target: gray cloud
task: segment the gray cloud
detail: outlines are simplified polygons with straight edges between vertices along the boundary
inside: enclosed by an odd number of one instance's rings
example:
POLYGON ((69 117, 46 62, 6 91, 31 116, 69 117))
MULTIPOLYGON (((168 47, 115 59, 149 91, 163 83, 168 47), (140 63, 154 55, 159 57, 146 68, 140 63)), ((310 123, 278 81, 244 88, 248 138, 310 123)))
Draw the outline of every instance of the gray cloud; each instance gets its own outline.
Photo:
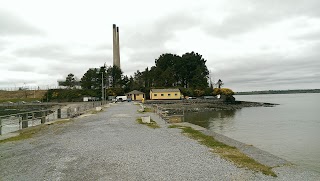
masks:
POLYGON ((35 71, 35 67, 32 65, 31 65, 27 62, 23 63, 19 63, 11 64, 8 68, 9 71, 22 72, 33 72, 35 71))
POLYGON ((137 51, 133 54, 132 54, 127 62, 124 62, 122 63, 126 65, 121 67, 123 67, 123 71, 127 73, 129 75, 131 75, 138 70, 140 71, 144 71, 146 69, 144 68, 150 67, 155 65, 155 59, 156 59, 163 53, 168 53, 155 48, 154 50, 146 50, 149 52, 147 53, 144 51, 137 51))
POLYGON ((94 48, 92 49, 88 48, 89 53, 85 53, 81 54, 81 52, 77 52, 77 54, 73 53, 71 49, 62 45, 53 44, 49 44, 47 45, 35 46, 31 47, 23 48, 18 49, 13 52, 13 55, 18 56, 16 57, 32 58, 48 59, 52 61, 61 61, 61 63, 66 63, 66 61, 71 63, 85 63, 89 64, 93 62, 104 62, 109 61, 113 58, 111 54, 112 50, 110 49, 103 49, 102 47, 94 48))
POLYGON ((164 43, 174 38, 174 32, 181 30, 185 30, 193 27, 197 22, 196 18, 187 13, 181 12, 177 12, 168 15, 158 19, 154 20, 153 22, 149 22, 141 24, 137 24, 135 28, 131 27, 129 28, 138 30, 134 32, 125 31, 124 34, 129 36, 123 36, 125 45, 124 47, 128 47, 137 49, 139 48, 143 49, 148 48, 163 48, 164 43))
POLYGON ((4 51, 8 44, 8 41, 0 39, 0 52, 4 51))
POLYGON ((23 19, 16 16, 6 11, 0 9, 0 35, 43 35, 44 33, 39 29, 31 25, 23 20, 23 19))
POLYGON ((249 0, 247 1, 240 1, 239 8, 235 8, 231 5, 229 12, 232 14, 223 19, 221 23, 215 23, 203 24, 204 30, 209 34, 213 36, 221 37, 225 37, 237 35, 253 31, 258 28, 263 28, 268 25, 276 23, 286 19, 291 19, 297 17, 314 17, 319 18, 320 13, 318 10, 320 6, 320 1, 316 0, 309 0, 305 1, 297 0, 284 0, 280 1, 274 0, 263 1, 249 0))
POLYGON ((282 17, 287 16, 285 17, 292 16, 309 16, 311 17, 320 15, 319 9, 320 5, 320 2, 317 0, 307 0, 303 1, 299 0, 280 0, 282 1, 274 0, 268 0, 260 1, 250 0, 251 2, 255 4, 257 8, 263 12, 270 12, 270 14, 274 14, 274 15, 282 17))
POLYGON ((175 32, 182 30, 186 30, 194 27, 194 25, 198 23, 196 18, 187 13, 179 11, 162 17, 153 21, 154 22, 149 22, 138 24, 134 27, 130 27, 126 28, 123 33, 121 46, 122 52, 134 52, 128 54, 129 59, 126 63, 131 66, 124 66, 123 71, 128 73, 129 75, 138 70, 143 71, 147 66, 150 67, 154 65, 154 61, 163 53, 176 53, 170 51, 165 48, 165 43, 175 38, 175 32), (126 29, 136 29, 136 31, 131 32, 126 29))
POLYGON ((55 77, 60 80, 65 78, 67 74, 72 73, 76 75, 80 79, 83 75, 89 68, 93 68, 102 66, 105 62, 108 66, 112 65, 112 56, 111 54, 112 50, 104 48, 111 48, 104 45, 91 48, 89 46, 86 50, 86 52, 75 51, 69 48, 62 45, 54 44, 46 44, 48 45, 34 46, 25 48, 21 48, 16 50, 12 52, 12 56, 17 60, 13 61, 18 63, 9 64, 8 69, 9 71, 22 72, 31 72, 36 73, 40 75, 47 75, 51 77, 55 77))
MULTIPOLYGON (((199 3, 198 7, 188 7, 182 10, 178 7, 173 13, 163 14, 155 13, 144 19, 133 24, 124 21, 120 27, 121 64, 124 74, 131 75, 137 70, 143 71, 147 67, 153 66, 156 58, 163 53, 185 53, 182 48, 195 47, 188 51, 197 51, 201 54, 206 53, 204 58, 208 60, 207 64, 209 69, 213 70, 213 79, 222 79, 227 87, 243 90, 262 89, 277 89, 295 87, 302 85, 320 87, 318 79, 319 75, 319 63, 320 35, 313 22, 320 19, 320 0, 259 0, 225 0, 220 8, 225 15, 220 22, 216 22, 216 14, 210 6, 200 7, 205 3, 199 3), (238 38, 242 39, 244 34, 248 35, 252 32, 266 28, 273 25, 280 25, 288 20, 293 20, 292 29, 299 28, 301 34, 297 35, 299 31, 293 35, 289 34, 288 47, 279 47, 290 52, 291 48, 300 47, 299 51, 283 57, 276 49, 277 44, 257 45, 262 47, 258 52, 240 53, 242 57, 224 54, 229 50, 215 49, 210 52, 202 52, 202 47, 191 42, 193 37, 190 42, 183 41, 187 46, 177 46, 169 50, 165 47, 177 39, 178 33, 191 29, 198 31, 204 32, 209 38, 202 43, 209 45, 216 42, 209 42, 212 36, 226 42, 224 47, 238 48, 237 45, 228 46, 237 42, 238 38), (228 57, 223 59, 215 60, 215 56, 228 57)), ((45 85, 49 80, 55 83, 55 79, 64 79, 68 73, 73 73, 80 78, 89 68, 102 66, 105 61, 108 65, 112 65, 112 40, 107 44, 101 44, 86 47, 79 45, 68 47, 69 45, 45 43, 23 47, 26 39, 15 37, 22 35, 34 36, 43 35, 42 31, 9 12, 0 10, 0 62, 3 69, 20 73, 22 77, 9 81, 1 80, 0 84, 12 84, 12 81, 20 82, 35 83, 29 80, 31 78, 22 75, 33 76, 45 85)), ((84 36, 92 36, 92 32, 95 32, 95 27, 90 27, 84 36)), ((52 28, 53 37, 59 37, 52 28)), ((291 31, 287 27, 283 31, 291 31)), ((253 45, 257 42, 251 41, 253 45)), ((74 38, 70 36, 70 41, 74 38)), ((264 31, 265 34, 271 33, 264 31)))
POLYGON ((297 40, 306 41, 314 42, 315 41, 320 41, 320 28, 319 31, 310 32, 299 35, 297 35, 290 38, 292 38, 297 40))
POLYGON ((57 45, 44 45, 40 46, 28 47, 20 49, 19 49, 13 52, 14 55, 23 57, 40 58, 61 59, 65 57, 69 54, 66 47, 61 46, 57 45))
POLYGON ((320 54, 316 54, 311 56, 306 56, 298 58, 294 58, 278 57, 280 59, 274 59, 271 57, 267 58, 263 57, 249 57, 242 60, 238 60, 243 63, 236 66, 232 66, 228 69, 223 68, 216 72, 214 72, 214 75, 219 76, 214 78, 217 79, 221 78, 225 83, 226 87, 236 87, 240 90, 252 90, 252 86, 256 89, 280 89, 287 86, 289 88, 299 88, 299 84, 308 84, 308 88, 312 88, 320 86, 319 78, 320 66, 320 61, 317 60, 320 54), (258 59, 263 60, 256 64, 254 62, 258 59), (310 86, 314 84, 314 87, 310 86))
POLYGON ((109 50, 108 52, 104 52, 98 51, 99 52, 94 52, 86 54, 69 55, 66 59, 67 60, 71 62, 77 63, 82 63, 91 64, 95 62, 96 63, 100 63, 102 66, 104 62, 112 63, 112 55, 109 50))
POLYGON ((101 45, 97 45, 94 49, 98 51, 101 51, 112 50, 113 47, 112 44, 99 44, 101 45))

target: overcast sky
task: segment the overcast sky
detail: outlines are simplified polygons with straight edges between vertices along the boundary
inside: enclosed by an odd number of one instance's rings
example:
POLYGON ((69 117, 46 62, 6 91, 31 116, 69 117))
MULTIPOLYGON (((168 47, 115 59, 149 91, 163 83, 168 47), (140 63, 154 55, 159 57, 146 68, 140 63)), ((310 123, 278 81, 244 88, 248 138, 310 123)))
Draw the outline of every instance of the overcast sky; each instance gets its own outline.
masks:
POLYGON ((165 53, 181 54, 194 51, 202 55, 207 61, 207 66, 215 82, 221 78, 225 86, 237 91, 281 89, 297 89, 320 88, 320 0, 186 0, 182 1, 174 0, 149 1, 145 0, 126 1, 86 0, 0 0, 0 87, 42 86, 57 85, 57 80, 64 79, 69 73, 73 73, 80 79, 89 68, 98 67, 104 64, 112 65, 112 24, 118 24, 120 31, 120 41, 121 67, 125 75, 131 75, 137 70, 143 71, 147 66, 151 67, 160 54, 165 53))

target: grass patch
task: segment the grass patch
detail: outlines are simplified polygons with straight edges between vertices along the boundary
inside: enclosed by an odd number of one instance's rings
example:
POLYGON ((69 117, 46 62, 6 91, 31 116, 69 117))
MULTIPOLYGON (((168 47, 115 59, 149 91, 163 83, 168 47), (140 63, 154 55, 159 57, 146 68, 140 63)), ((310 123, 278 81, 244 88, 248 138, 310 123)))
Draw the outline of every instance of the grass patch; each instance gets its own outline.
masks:
POLYGON ((146 125, 151 128, 156 129, 156 128, 160 128, 160 127, 156 122, 151 119, 150 122, 151 123, 143 123, 141 118, 138 118, 137 121, 139 124, 143 124, 146 125))
POLYGON ((169 125, 168 128, 183 128, 183 126, 175 125, 169 125))
POLYGON ((54 125, 52 124, 58 125, 73 121, 73 119, 62 119, 47 125, 45 124, 43 124, 26 128, 22 129, 18 131, 19 135, 2 140, 0 140, 0 143, 3 143, 17 141, 23 140, 31 138, 37 134, 42 131, 47 130, 49 125, 54 125))
POLYGON ((9 101, 15 103, 17 102, 24 101, 28 103, 33 102, 31 101, 42 100, 38 98, 12 98, 10 99, 2 99, 1 98, 0 103, 7 103, 9 101))
POLYGON ((18 141, 31 138, 38 133, 43 130, 46 129, 47 125, 38 125, 40 126, 36 126, 23 129, 18 131, 19 133, 19 135, 14 137, 10 137, 10 138, 4 140, 0 140, 0 143, 10 142, 14 141, 18 141))
POLYGON ((147 107, 145 107, 144 112, 153 112, 153 108, 147 107))
POLYGON ((251 170, 256 171, 262 172, 263 174, 268 175, 275 177, 277 177, 277 175, 272 171, 272 167, 269 167, 258 162, 241 152, 236 148, 217 141, 212 137, 204 134, 199 131, 195 130, 190 127, 185 127, 174 125, 170 125, 169 128, 179 128, 183 130, 181 131, 189 137, 199 141, 202 144, 212 149, 213 152, 218 154, 224 158, 234 163, 238 166, 241 167, 245 167, 251 170))

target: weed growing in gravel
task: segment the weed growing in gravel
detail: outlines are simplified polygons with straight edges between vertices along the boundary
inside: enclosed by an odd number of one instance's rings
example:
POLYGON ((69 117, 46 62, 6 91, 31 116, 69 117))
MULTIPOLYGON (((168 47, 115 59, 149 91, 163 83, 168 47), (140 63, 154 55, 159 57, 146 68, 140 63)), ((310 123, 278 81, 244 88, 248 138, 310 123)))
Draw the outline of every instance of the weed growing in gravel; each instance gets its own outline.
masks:
POLYGON ((145 107, 144 112, 153 112, 153 108, 147 107, 145 107))
POLYGON ((151 128, 156 129, 156 128, 160 128, 160 127, 156 122, 151 119, 150 122, 151 123, 143 123, 141 118, 138 118, 137 121, 139 124, 143 124, 146 125, 151 128))
POLYGON ((169 125, 168 128, 183 128, 183 126, 175 125, 169 125))
POLYGON ((137 111, 140 113, 153 112, 153 108, 145 107, 143 111, 139 110, 137 111))
POLYGON ((202 144, 212 149, 213 152, 218 154, 224 158, 236 164, 237 166, 241 167, 245 167, 254 171, 259 171, 266 175, 271 175, 269 176, 277 177, 277 176, 271 169, 273 168, 261 164, 241 152, 236 148, 217 141, 212 137, 204 134, 199 131, 195 130, 190 127, 186 127, 174 125, 170 125, 169 128, 179 128, 183 130, 181 131, 189 137, 199 141, 202 144))

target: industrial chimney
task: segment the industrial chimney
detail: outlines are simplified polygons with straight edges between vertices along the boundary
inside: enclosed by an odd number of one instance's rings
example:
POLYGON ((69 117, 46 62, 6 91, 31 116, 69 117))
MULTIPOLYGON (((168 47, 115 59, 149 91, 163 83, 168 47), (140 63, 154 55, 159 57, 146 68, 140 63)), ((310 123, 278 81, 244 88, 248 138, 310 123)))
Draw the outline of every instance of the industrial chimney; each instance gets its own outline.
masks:
POLYGON ((116 26, 116 24, 113 24, 113 65, 116 66, 120 68, 120 52, 119 35, 119 27, 116 26))

